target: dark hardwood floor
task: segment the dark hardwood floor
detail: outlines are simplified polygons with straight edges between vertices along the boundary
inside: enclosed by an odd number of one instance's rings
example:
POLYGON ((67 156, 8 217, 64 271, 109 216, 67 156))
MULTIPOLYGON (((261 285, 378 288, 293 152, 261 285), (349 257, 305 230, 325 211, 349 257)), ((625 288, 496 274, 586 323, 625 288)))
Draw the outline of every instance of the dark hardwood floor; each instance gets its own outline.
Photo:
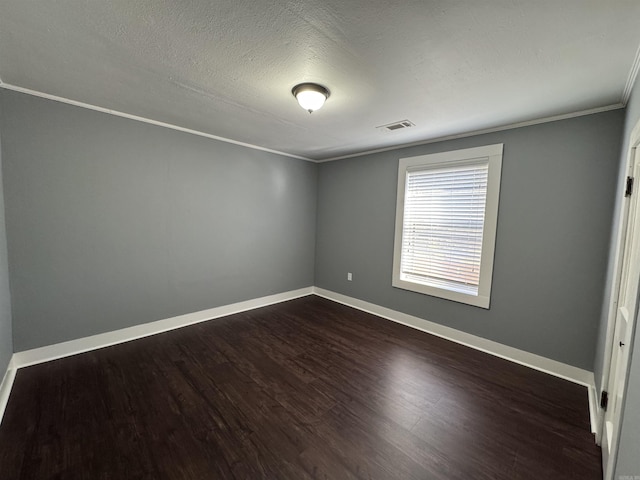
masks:
POLYGON ((314 296, 311 296, 24 369, 18 372, 0 432, 0 478, 5 479, 347 479, 601 479, 600 451, 590 434, 587 389, 562 380, 314 296))

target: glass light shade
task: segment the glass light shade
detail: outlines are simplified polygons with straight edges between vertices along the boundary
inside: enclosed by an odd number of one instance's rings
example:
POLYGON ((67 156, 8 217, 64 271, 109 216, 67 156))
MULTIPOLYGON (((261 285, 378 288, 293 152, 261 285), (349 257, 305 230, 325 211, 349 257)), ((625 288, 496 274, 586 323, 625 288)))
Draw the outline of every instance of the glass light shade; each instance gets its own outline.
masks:
POLYGON ((324 104, 329 95, 329 92, 326 88, 316 84, 306 83, 308 84, 301 84, 295 87, 292 91, 293 94, 296 98, 301 107, 311 113, 321 108, 324 104))

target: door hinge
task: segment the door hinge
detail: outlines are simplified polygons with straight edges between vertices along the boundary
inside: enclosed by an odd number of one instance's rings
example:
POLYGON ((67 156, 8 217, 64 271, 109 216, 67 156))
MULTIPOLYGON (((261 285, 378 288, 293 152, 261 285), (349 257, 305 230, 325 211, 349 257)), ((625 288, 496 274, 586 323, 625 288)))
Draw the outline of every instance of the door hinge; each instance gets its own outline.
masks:
POLYGON ((604 410, 606 411, 608 406, 608 392, 606 391, 602 391, 601 396, 600 403, 600 407, 604 410))
POLYGON ((626 180, 625 198, 626 197, 628 197, 632 195, 633 191, 634 177, 632 177, 628 176, 626 180))

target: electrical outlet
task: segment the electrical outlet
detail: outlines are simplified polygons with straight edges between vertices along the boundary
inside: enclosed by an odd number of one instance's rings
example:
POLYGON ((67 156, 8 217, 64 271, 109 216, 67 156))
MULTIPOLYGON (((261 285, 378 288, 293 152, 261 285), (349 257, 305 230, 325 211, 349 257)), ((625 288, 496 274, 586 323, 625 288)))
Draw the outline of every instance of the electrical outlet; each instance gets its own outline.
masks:
POLYGON ((352 281, 353 279, 352 273, 350 272, 348 272, 347 275, 347 279, 348 281, 352 281))

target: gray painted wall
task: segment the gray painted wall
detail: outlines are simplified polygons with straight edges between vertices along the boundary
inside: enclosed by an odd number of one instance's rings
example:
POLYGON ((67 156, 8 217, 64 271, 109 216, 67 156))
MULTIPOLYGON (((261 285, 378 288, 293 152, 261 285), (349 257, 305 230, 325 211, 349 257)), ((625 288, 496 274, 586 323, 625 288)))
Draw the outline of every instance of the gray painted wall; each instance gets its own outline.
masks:
MULTIPOLYGON (((2 174, 2 131, 0 127, 0 383, 13 353, 12 323, 8 265, 7 246, 7 241, 5 223, 4 195, 3 191, 2 174)), ((3 107, 0 104, 0 115, 3 107)))
MULTIPOLYGON (((640 343, 638 340, 637 325, 632 345, 631 358, 627 382, 627 389, 623 413, 615 478, 618 479, 625 475, 633 477, 640 476, 640 458, 638 454, 640 450, 640 343)), ((627 109, 624 139, 623 154, 625 154, 629 144, 631 131, 640 119, 640 82, 636 81, 627 109)), ((595 368, 596 372, 601 372, 602 368, 604 345, 606 333, 606 315, 600 330, 598 346, 599 355, 596 359, 595 368)), ((602 375, 597 375, 598 380, 602 375)))
POLYGON ((593 367, 595 345, 602 300, 624 112, 617 110, 600 114, 461 139, 380 153, 357 158, 321 164, 319 171, 316 265, 316 285, 331 290, 413 315, 588 370, 593 367), (486 310, 391 287, 393 245, 398 158, 484 145, 504 142, 502 181, 491 308, 486 310), (353 272, 353 282, 347 282, 347 272, 353 272))
MULTIPOLYGON (((595 356, 596 380, 602 367, 603 325, 596 342, 616 181, 624 112, 619 111, 317 165, 307 163, 0 89, 0 163, 4 177, 8 238, 11 260, 15 347, 18 351, 314 284, 314 251, 316 285, 414 315, 590 370, 595 356), (390 287, 398 158, 493 143, 505 143, 505 149, 492 308, 487 311, 390 287), (346 282, 346 271, 354 272, 354 282, 346 282)), ((636 447, 640 442, 640 342, 635 342, 617 474, 640 475, 636 447)), ((0 372, 5 370, 13 349, 3 192, 0 180, 0 372)), ((626 113, 625 140, 640 115, 640 97, 637 85, 626 113)))
POLYGON ((313 285, 316 212, 317 165, 309 163, 5 90, 0 92, 6 212, 13 307, 14 350, 19 351, 182 314, 313 285))

